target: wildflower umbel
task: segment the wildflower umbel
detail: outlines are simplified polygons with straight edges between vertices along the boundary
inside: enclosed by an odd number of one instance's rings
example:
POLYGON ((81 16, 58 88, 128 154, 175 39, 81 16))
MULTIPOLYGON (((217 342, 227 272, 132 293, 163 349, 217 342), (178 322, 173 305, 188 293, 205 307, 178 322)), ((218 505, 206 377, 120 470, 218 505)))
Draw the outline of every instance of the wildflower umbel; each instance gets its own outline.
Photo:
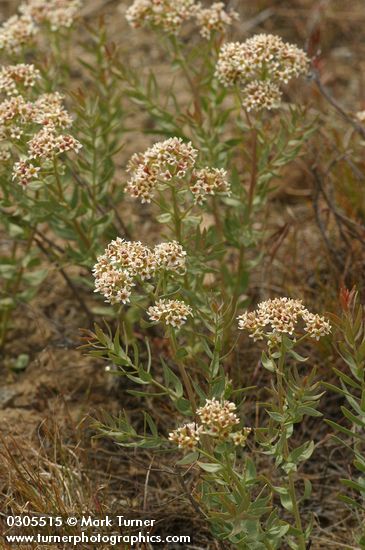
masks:
POLYGON ((194 4, 194 0, 135 0, 126 13, 126 18, 128 22, 132 27, 136 28, 144 26, 150 26, 157 29, 160 29, 170 34, 177 35, 183 23, 191 17, 194 4))
POLYGON ((185 177, 188 171, 194 167, 198 151, 194 148, 190 142, 186 143, 180 138, 174 137, 164 141, 157 143, 143 153, 133 155, 128 164, 127 171, 132 175, 127 184, 127 190, 132 196, 140 198, 142 203, 150 202, 153 197, 155 190, 159 184, 168 182, 174 178, 179 180, 185 177))
POLYGON ((44 126, 50 126, 64 128, 70 127, 72 124, 72 118, 68 112, 65 109, 63 105, 63 96, 57 92, 52 93, 47 93, 40 95, 34 103, 34 111, 33 118, 35 122, 44 126))
POLYGON ((63 27, 68 28, 73 24, 78 12, 82 6, 82 2, 79 0, 28 0, 20 6, 19 11, 24 15, 34 20, 37 24, 41 24, 45 23, 49 25, 52 31, 57 31, 63 27))
POLYGON ((31 162, 24 160, 15 163, 13 167, 12 179, 17 180, 19 184, 25 187, 26 186, 33 181, 38 180, 38 174, 41 168, 34 166, 31 162))
POLYGON ((126 304, 129 300, 132 288, 134 285, 132 276, 127 270, 119 269, 106 262, 104 263, 100 261, 98 267, 98 271, 94 271, 95 279, 95 292, 99 292, 105 296, 107 302, 114 304, 121 303, 126 304))
POLYGON ((318 340, 322 337, 330 333, 331 327, 329 321, 325 319, 325 317, 305 311, 302 315, 303 320, 305 323, 304 331, 308 334, 314 339, 318 340))
POLYGON ((37 30, 33 20, 28 16, 22 16, 14 15, 4 22, 0 28, 0 50, 3 50, 10 55, 19 53, 24 46, 30 43, 37 30))
POLYGON ((179 274, 184 274, 186 269, 186 251, 182 247, 177 241, 172 241, 159 244, 155 246, 153 252, 155 263, 156 270, 166 270, 171 272, 175 272, 179 274))
POLYGON ((4 22, 0 28, 0 49, 11 55, 19 53, 21 49, 30 44, 38 31, 41 24, 48 24, 52 31, 57 31, 62 28, 71 26, 82 4, 81 0, 29 0, 20 5, 19 10, 19 15, 14 15, 4 22))
POLYGON ((216 75, 219 81, 226 87, 237 85, 241 87, 245 97, 245 104, 253 106, 257 109, 266 108, 268 103, 271 107, 278 107, 281 93, 278 85, 288 83, 291 79, 308 73, 309 67, 309 60, 305 52, 296 46, 285 42, 278 36, 267 34, 259 34, 242 43, 238 42, 227 43, 222 46, 219 56, 216 69, 216 75), (265 90, 270 96, 269 102, 264 100, 265 90))
POLYGON ((32 122, 34 118, 34 106, 31 102, 27 102, 22 96, 18 95, 5 99, 0 105, 0 125, 2 128, 7 127, 7 128, 13 126, 14 123, 23 125, 32 122))
POLYGON ((202 427, 197 425, 193 423, 189 423, 182 426, 178 428, 169 434, 169 440, 177 444, 179 448, 185 449, 190 451, 196 449, 200 440, 200 435, 203 429, 202 427))
POLYGON ((249 83, 244 89, 242 93, 242 105, 248 112, 257 111, 264 109, 270 110, 278 108, 280 106, 282 94, 278 86, 272 82, 268 81, 258 81, 256 80, 249 83))
POLYGON ((225 6, 223 2, 215 2, 208 8, 203 8, 200 3, 195 10, 195 18, 200 29, 200 33, 203 38, 209 39, 213 32, 224 32, 227 26, 232 25, 234 21, 239 19, 238 13, 233 10, 227 11, 225 10, 225 6))
POLYGON ((193 315, 191 307, 186 304, 183 301, 175 300, 160 299, 154 306, 149 307, 147 313, 151 321, 160 322, 178 329, 184 324, 186 323, 188 317, 193 315))
POLYGON ((108 246, 104 254, 101 258, 108 260, 112 265, 119 269, 128 270, 133 277, 139 276, 142 280, 150 278, 154 272, 155 264, 153 256, 150 250, 139 241, 127 241, 119 237, 117 239, 112 241, 108 246))
POLYGON ((50 159, 62 153, 69 151, 73 151, 77 153, 82 147, 81 143, 72 136, 68 134, 64 135, 57 135, 53 128, 45 127, 36 134, 33 137, 28 143, 29 148, 28 149, 30 159, 50 159))
POLYGON ((7 95, 18 95, 20 92, 19 88, 29 88, 34 86, 36 82, 40 77, 40 72, 31 64, 18 64, 16 65, 3 66, 0 70, 0 92, 3 92, 7 95))
POLYGON ((235 446, 245 446, 247 440, 250 433, 251 433, 252 429, 248 427, 244 427, 241 431, 231 433, 230 436, 235 446))
POLYGON ((203 168, 203 169, 194 171, 191 184, 190 185, 190 189, 194 196, 195 203, 199 204, 203 204, 206 199, 207 195, 214 195, 218 193, 223 193, 230 194, 230 186, 227 179, 227 173, 225 169, 211 168, 203 168))
POLYGON ((330 323, 323 317, 310 313, 304 306, 301 300, 297 300, 284 297, 265 301, 260 303, 255 311, 251 312, 246 312, 238 317, 239 324, 238 325, 240 330, 247 330, 255 341, 262 339, 266 336, 270 338, 279 338, 284 334, 294 336, 299 324, 300 320, 304 321, 305 325, 303 329, 304 333, 318 340, 320 337, 330 333, 331 329, 330 323))
POLYGON ((221 402, 214 398, 206 400, 205 404, 197 410, 198 424, 186 424, 169 434, 169 440, 174 442, 181 448, 192 450, 196 449, 199 443, 201 435, 209 436, 221 442, 223 441, 230 442, 237 446, 244 446, 252 428, 245 427, 237 431, 233 431, 240 422, 236 412, 236 405, 232 402, 225 400, 221 402))
POLYGON ((128 241, 118 237, 107 246, 104 254, 99 257, 93 269, 93 273, 96 280, 95 285, 95 291, 103 294, 108 302, 115 303, 119 302, 128 303, 131 291, 131 287, 135 285, 136 279, 144 281, 153 277, 160 271, 165 271, 170 273, 183 274, 185 270, 186 253, 178 242, 174 241, 158 244, 152 249, 144 245, 139 241, 128 241), (118 272, 122 273, 119 285, 125 280, 125 287, 120 286, 120 293, 115 293, 115 287, 118 272))
POLYGON ((63 106, 63 96, 57 92, 42 94, 34 101, 29 101, 19 94, 19 86, 23 87, 21 91, 25 93, 29 87, 31 89, 40 75, 33 65, 20 64, 4 67, 0 71, 0 90, 11 96, 0 103, 0 122, 1 140, 16 142, 24 135, 32 135, 28 142, 27 158, 22 158, 14 165, 12 179, 25 186, 36 179, 40 179, 41 171, 45 162, 71 150, 77 154, 83 145, 70 134, 60 134, 58 129, 63 129, 72 125, 72 118, 63 106), (34 130, 35 125, 42 128, 34 130))
POLYGON ((236 414, 236 405, 232 402, 226 401, 220 402, 214 398, 206 401, 205 405, 197 410, 197 414, 199 417, 202 424, 207 427, 212 435, 222 438, 226 438, 235 425, 239 424, 239 419, 236 414))

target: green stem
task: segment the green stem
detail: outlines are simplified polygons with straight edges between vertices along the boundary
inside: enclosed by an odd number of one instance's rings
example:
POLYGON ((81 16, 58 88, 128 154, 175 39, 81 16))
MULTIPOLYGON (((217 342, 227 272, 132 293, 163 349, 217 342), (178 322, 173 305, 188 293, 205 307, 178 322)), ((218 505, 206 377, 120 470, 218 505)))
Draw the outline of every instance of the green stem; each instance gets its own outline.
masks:
POLYGON ((176 238, 179 243, 182 244, 182 226, 181 222, 182 218, 178 203, 177 191, 176 190, 174 183, 171 187, 172 196, 173 210, 175 233, 176 238))
POLYGON ((172 327, 170 333, 171 337, 171 341, 173 350, 178 368, 181 375, 186 392, 194 413, 195 414, 197 408, 195 396, 194 392, 189 376, 183 363, 177 356, 178 348, 175 331, 172 327))
POLYGON ((199 91, 190 74, 190 70, 177 38, 173 36, 171 40, 176 60, 179 63, 184 75, 191 90, 192 91, 198 122, 202 122, 202 113, 200 97, 199 91))
MULTIPOLYGON (((56 156, 54 157, 53 162, 56 185, 57 192, 59 197, 69 211, 70 209, 68 202, 67 202, 64 194, 62 185, 58 168, 58 164, 56 156)), ((90 241, 79 222, 76 219, 72 218, 71 223, 79 237, 81 241, 85 246, 87 250, 92 250, 92 246, 90 241)))
POLYGON ((235 307, 238 297, 239 297, 240 289, 241 278, 243 273, 244 263, 244 259, 245 249, 243 245, 241 245, 239 249, 239 253, 237 270, 236 281, 235 287, 233 295, 233 307, 235 307))
MULTIPOLYGON (((288 489, 292 507, 296 527, 301 534, 298 536, 299 550, 306 550, 305 535, 304 537, 302 523, 296 495, 295 487, 294 472, 288 472, 288 489)), ((285 370, 286 350, 282 341, 280 349, 280 356, 278 364, 277 373, 278 399, 278 404, 280 413, 284 418, 285 412, 284 408, 285 404, 285 392, 283 383, 285 376, 285 370)), ((289 455, 289 449, 285 424, 283 420, 280 429, 281 436, 283 439, 283 457, 286 462, 289 455)))

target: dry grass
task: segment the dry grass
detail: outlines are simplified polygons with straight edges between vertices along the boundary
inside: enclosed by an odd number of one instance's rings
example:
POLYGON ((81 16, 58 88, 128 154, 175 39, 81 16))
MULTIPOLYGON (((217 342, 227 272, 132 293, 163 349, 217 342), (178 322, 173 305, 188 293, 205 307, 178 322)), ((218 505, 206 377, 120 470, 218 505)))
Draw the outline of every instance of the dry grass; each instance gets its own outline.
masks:
MULTIPOLYGON (((4 383, 0 389, 2 425, 0 448, 0 507, 2 519, 8 513, 64 515, 90 513, 95 515, 122 514, 131 517, 152 517, 157 520, 157 533, 192 534, 194 543, 190 548, 213 549, 219 547, 211 539, 206 521, 197 514, 188 497, 194 489, 194 482, 182 492, 181 479, 170 470, 168 458, 153 458, 146 452, 125 451, 105 439, 96 439, 92 419, 105 413, 114 414, 123 406, 132 417, 140 406, 134 397, 125 397, 117 383, 112 382, 101 366, 75 351, 79 343, 76 335, 79 328, 87 326, 87 321, 63 281, 52 274, 39 296, 28 306, 20 305, 0 370, 4 383), (15 372, 8 368, 19 353, 29 354, 30 362, 25 372, 15 372)), ((311 99, 334 119, 332 132, 322 130, 304 162, 300 160, 286 173, 285 185, 280 185, 270 205, 270 238, 263 244, 266 260, 252 279, 250 293, 253 299, 263 299, 274 294, 299 294, 319 309, 336 312, 340 285, 358 284, 364 263, 364 160, 356 159, 356 167, 344 150, 339 134, 350 129, 313 87, 311 99), (343 174, 352 186, 340 186, 343 174)), ((365 13, 363 0, 351 2, 309 0, 241 2, 229 2, 243 13, 243 29, 235 29, 238 40, 246 30, 276 32, 288 39, 307 41, 315 36, 320 35, 323 80, 346 108, 359 110, 365 106, 363 71, 365 61, 364 32, 365 13)), ((349 457, 323 432, 318 433, 316 422, 308 421, 300 428, 317 443, 315 454, 303 475, 312 481, 314 494, 311 506, 316 522, 311 550, 353 548, 347 543, 354 519, 337 501, 337 481, 347 475, 349 457)), ((257 356, 243 344, 232 361, 230 375, 241 384, 262 386, 264 374, 256 370, 257 356)), ((85 12, 89 19, 101 14, 106 16, 112 40, 127 32, 122 17, 115 15, 118 2, 104 1, 86 3, 85 12)), ((147 33, 128 35, 136 66, 143 61, 150 39, 147 33)), ((320 347, 312 360, 328 371, 334 360, 333 350, 320 347)), ((336 417, 340 398, 327 395, 321 404, 327 418, 336 417)), ((151 222, 135 209, 132 215, 139 228, 139 237, 150 236, 151 222)), ((169 70, 161 50, 153 47, 149 54, 165 79, 169 70)), ((162 430, 169 431, 170 411, 161 404, 158 420, 162 430)), ((131 150, 139 150, 134 142, 128 144, 120 160, 121 167, 131 150)), ((15 2, 1 2, 4 16, 14 11, 15 2)), ((135 138, 143 148, 147 140, 136 127, 135 138)), ((137 122, 147 126, 148 120, 141 115, 137 122)))

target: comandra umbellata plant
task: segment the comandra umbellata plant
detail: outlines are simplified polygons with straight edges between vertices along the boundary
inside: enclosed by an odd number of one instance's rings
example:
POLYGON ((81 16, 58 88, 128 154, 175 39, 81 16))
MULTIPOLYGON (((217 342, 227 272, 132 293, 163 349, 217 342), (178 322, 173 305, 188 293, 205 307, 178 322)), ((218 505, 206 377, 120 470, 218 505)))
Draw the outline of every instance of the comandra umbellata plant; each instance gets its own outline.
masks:
POLYGON ((106 50, 106 32, 102 22, 97 29, 90 29, 84 49, 93 62, 82 66, 86 78, 90 81, 86 95, 83 85, 72 93, 67 66, 68 44, 71 38, 71 26, 79 12, 80 2, 60 1, 46 3, 33 0, 20 6, 20 15, 14 16, 0 27, 0 46, 6 60, 0 73, 1 179, 1 223, 13 243, 10 254, 2 256, 2 283, 0 306, 0 348, 4 345, 12 311, 17 305, 27 301, 36 293, 39 285, 51 268, 59 271, 90 320, 92 315, 76 286, 88 283, 88 276, 76 279, 68 267, 91 268, 109 230, 111 236, 117 231, 128 231, 115 209, 123 194, 114 187, 115 156, 122 144, 123 130, 120 126, 123 114, 119 91, 110 70, 114 55, 106 50), (43 64, 37 62, 34 42, 38 36, 46 36, 53 46, 43 64), (28 56, 36 57, 33 64, 25 63, 28 56), (71 106, 72 114, 66 106, 66 102, 71 106), (63 96, 67 89, 69 97, 63 96), (116 120, 119 126, 116 133, 116 120))
POLYGON ((335 431, 334 440, 351 451, 353 461, 352 470, 349 469, 350 478, 340 480, 347 492, 338 496, 354 511, 359 529, 356 529, 355 538, 356 542, 362 549, 365 544, 365 507, 364 503, 365 491, 365 439, 364 435, 365 423, 365 342, 364 309, 355 290, 349 291, 343 287, 340 294, 340 300, 342 311, 342 316, 333 316, 333 322, 337 329, 336 339, 337 351, 346 366, 345 369, 333 369, 337 376, 340 386, 327 383, 325 385, 329 390, 338 394, 343 398, 344 404, 341 408, 344 424, 330 420, 326 421, 335 431))
POLYGON ((297 469, 313 454, 313 441, 292 442, 295 427, 307 416, 322 416, 317 409, 322 394, 314 370, 305 364, 308 358, 299 353, 305 340, 315 341, 331 332, 327 319, 308 311, 299 299, 278 298, 261 303, 256 310, 239 316, 239 328, 265 343, 261 363, 272 375, 265 402, 257 402, 258 422, 245 407, 245 397, 251 388, 235 387, 227 372, 237 336, 237 312, 242 306, 251 266, 259 260, 247 252, 256 248, 263 234, 253 223, 263 212, 272 179, 279 175, 280 168, 297 156, 313 129, 313 120, 306 120, 305 112, 283 103, 282 88, 289 80, 309 72, 309 61, 303 51, 273 35, 259 35, 240 43, 223 43, 224 33, 237 16, 216 2, 209 10, 190 1, 157 3, 135 1, 125 14, 132 27, 149 26, 157 32, 171 53, 173 63, 183 73, 192 96, 186 105, 179 104, 172 90, 163 105, 159 100, 158 80, 152 73, 145 84, 133 71, 121 65, 115 70, 132 101, 146 108, 164 139, 130 157, 126 170, 126 193, 152 212, 163 228, 161 241, 156 244, 114 238, 94 266, 95 288, 113 307, 118 320, 117 331, 96 329, 86 337, 90 354, 108 360, 132 385, 128 392, 148 401, 168 397, 181 420, 167 434, 161 433, 151 407, 144 411, 145 429, 139 434, 125 415, 100 429, 123 446, 173 451, 176 446, 186 453, 174 466, 186 480, 193 471, 198 480, 191 498, 217 538, 228 541, 238 548, 281 548, 283 544, 304 550, 310 538, 312 520, 302 517, 301 502, 310 496, 310 483, 299 484, 297 469), (133 335, 135 323, 154 334, 160 324, 169 344, 169 357, 155 357, 147 336, 144 352, 133 335), (203 41, 189 48, 181 38, 182 26, 189 22, 199 27, 203 41), (270 457, 271 467, 260 471, 260 457, 263 453, 270 457), (270 141, 275 132, 280 132, 277 142, 270 141), (194 62, 198 48, 201 64, 194 62))
POLYGON ((317 409, 322 393, 315 378, 315 370, 305 366, 304 376, 298 368, 309 359, 299 354, 296 348, 309 338, 317 340, 331 332, 330 323, 323 317, 309 312, 299 300, 279 298, 260 303, 256 311, 239 316, 239 329, 248 331, 253 338, 266 342, 260 364, 272 373, 272 386, 267 388, 270 398, 260 405, 266 412, 259 425, 247 426, 249 415, 242 398, 250 388, 234 388, 224 369, 231 353, 222 353, 225 324, 224 312, 217 304, 219 293, 212 299, 211 292, 203 287, 191 291, 191 280, 196 278, 196 271, 190 271, 189 257, 176 241, 160 243, 152 250, 140 243, 118 239, 110 244, 95 266, 96 288, 113 304, 128 303, 144 310, 142 316, 154 323, 161 323, 169 340, 171 353, 170 361, 162 360, 162 380, 146 339, 148 351, 146 359, 142 359, 136 342, 130 343, 127 335, 122 336, 127 314, 121 305, 119 312, 120 324, 115 336, 98 328, 88 338, 87 346, 94 357, 102 357, 117 367, 117 372, 143 389, 130 389, 131 394, 158 401, 162 396, 169 397, 177 412, 187 419, 167 436, 159 434, 153 415, 145 412, 146 429, 143 433, 136 432, 126 416, 115 420, 115 425, 101 427, 102 431, 115 439, 120 445, 169 450, 168 439, 188 454, 175 464, 188 476, 192 469, 199 474, 193 497, 202 513, 211 524, 213 533, 220 539, 228 540, 239 548, 280 548, 284 539, 293 548, 305 549, 311 533, 311 520, 304 526, 299 503, 310 496, 311 487, 308 480, 298 488, 296 482, 297 470, 301 463, 310 458, 314 448, 313 441, 304 441, 299 445, 290 444, 295 426, 307 416, 321 416, 317 409), (257 458, 262 452, 272 458, 272 468, 259 472, 256 468, 257 458))

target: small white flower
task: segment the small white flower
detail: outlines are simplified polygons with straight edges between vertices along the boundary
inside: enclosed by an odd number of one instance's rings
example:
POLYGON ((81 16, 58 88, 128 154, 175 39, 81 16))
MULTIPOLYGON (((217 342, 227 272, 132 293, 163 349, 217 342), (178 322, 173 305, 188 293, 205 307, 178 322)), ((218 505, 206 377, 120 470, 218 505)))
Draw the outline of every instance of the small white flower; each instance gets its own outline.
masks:
POLYGON ((187 317, 193 315, 191 307, 181 301, 175 300, 168 300, 160 299, 155 305, 151 307, 146 311, 151 321, 162 322, 166 325, 170 325, 176 328, 180 328, 187 321, 187 317))
POLYGON ((251 337, 255 340, 262 339, 265 334, 271 338, 275 338, 279 341, 282 334, 293 335, 297 329, 299 321, 303 320, 305 324, 304 328, 304 332, 317 339, 329 333, 331 329, 330 323, 325 318, 315 314, 310 313, 304 306, 301 300, 290 299, 285 297, 268 300, 260 303, 254 312, 245 312, 238 317, 238 328, 249 332, 251 337))
POLYGON ((195 0, 135 0, 126 13, 126 18, 128 22, 132 27, 136 28, 144 26, 149 26, 161 29, 166 32, 172 34, 177 34, 185 21, 191 18, 195 0))
POLYGON ((194 149, 191 143, 184 143, 182 139, 174 137, 154 145, 141 154, 134 154, 128 163, 127 170, 131 175, 131 177, 127 184, 127 190, 131 196, 140 198, 142 203, 150 203, 156 189, 160 183, 169 182, 172 178, 181 179, 185 177, 188 171, 194 167, 198 151, 194 149))
POLYGON ((203 429, 201 426, 197 427, 195 423, 190 423, 182 426, 178 428, 169 434, 169 440, 177 444, 179 448, 190 450, 194 450, 197 446, 199 442, 201 433, 203 429))
POLYGON ((199 4, 195 10, 195 16, 197 23, 200 28, 200 34, 208 40, 213 32, 224 32, 226 27, 232 25, 234 21, 239 19, 238 13, 233 10, 227 11, 225 10, 225 6, 223 2, 215 2, 208 8, 204 8, 199 4))
POLYGON ((195 203, 202 205, 204 203, 208 195, 212 196, 218 193, 230 194, 230 186, 227 180, 227 173, 225 169, 211 168, 203 168, 203 169, 194 171, 190 185, 190 189, 194 196, 195 203))

